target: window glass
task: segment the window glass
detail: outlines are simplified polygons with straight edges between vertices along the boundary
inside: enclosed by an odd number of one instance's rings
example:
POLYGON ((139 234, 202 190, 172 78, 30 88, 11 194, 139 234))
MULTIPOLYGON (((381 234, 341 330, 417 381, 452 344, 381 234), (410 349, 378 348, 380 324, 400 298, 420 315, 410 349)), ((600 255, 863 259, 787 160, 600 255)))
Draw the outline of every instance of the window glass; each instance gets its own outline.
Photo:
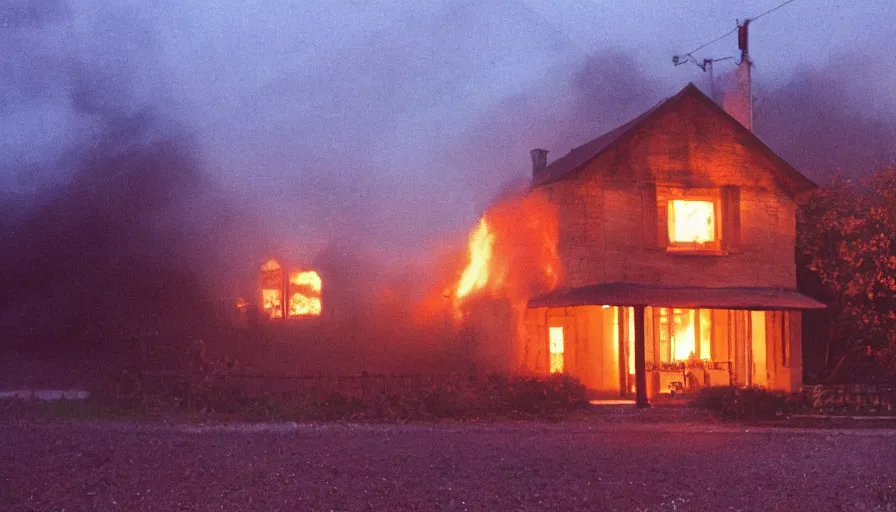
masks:
POLYGON ((661 362, 667 363, 676 362, 682 362, 698 358, 702 360, 711 360, 711 345, 712 333, 711 310, 657 308, 656 321, 656 340, 659 345, 661 362))
POLYGON ((716 221, 714 203, 710 201, 678 200, 671 200, 669 204, 669 240, 674 243, 704 243, 716 240, 715 227, 716 221))
POLYGON ((672 352, 673 360, 678 361, 685 361, 691 358, 696 350, 695 315, 695 310, 685 309, 673 309, 672 336, 671 334, 672 352))

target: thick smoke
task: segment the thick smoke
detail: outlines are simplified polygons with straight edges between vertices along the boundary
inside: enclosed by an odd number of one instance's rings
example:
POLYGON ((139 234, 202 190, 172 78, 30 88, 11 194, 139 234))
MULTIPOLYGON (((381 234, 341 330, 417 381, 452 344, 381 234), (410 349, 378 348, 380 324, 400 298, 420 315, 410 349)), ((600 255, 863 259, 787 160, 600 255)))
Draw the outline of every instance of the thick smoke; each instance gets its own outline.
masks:
MULTIPOLYGON (((163 340, 181 344, 214 326, 221 310, 216 297, 226 292, 226 280, 210 281, 211 274, 228 265, 227 258, 254 259, 236 243, 224 254, 223 242, 242 229, 242 217, 221 195, 214 180, 205 173, 192 137, 154 97, 164 92, 164 87, 141 90, 134 84, 153 63, 141 45, 152 46, 152 39, 129 11, 114 11, 90 25, 89 41, 53 38, 76 23, 64 4, 4 4, 2 14, 10 34, 4 44, 18 47, 22 53, 5 53, 6 65, 20 70, 15 79, 7 75, 1 88, 11 104, 27 104, 44 117, 41 128, 53 140, 52 151, 36 155, 6 155, 3 174, 19 178, 6 184, 1 207, 9 220, 0 225, 0 268, 2 348, 32 358, 63 360, 73 369, 89 360, 82 373, 96 373, 132 359, 136 340, 163 340), (134 45, 126 56, 94 48, 85 56, 61 47, 93 44, 108 33, 134 45), (56 67, 44 66, 52 56, 56 67), (122 31, 139 34, 128 39, 122 31)), ((27 118, 17 128, 27 130, 27 118)))
MULTIPOLYGON (((607 51, 588 57, 519 2, 448 2, 439 6, 396 6, 386 17, 357 5, 297 13, 338 30, 352 14, 373 16, 351 45, 309 34, 293 40, 294 18, 270 19, 269 31, 241 25, 233 37, 193 39, 171 27, 169 6, 92 8, 79 3, 0 1, 1 135, 11 148, 0 155, 0 238, 4 244, 1 313, 4 347, 66 357, 83 349, 126 359, 132 338, 218 338, 228 351, 259 352, 257 371, 278 359, 286 373, 419 369, 453 355, 445 347, 456 347, 443 289, 459 276, 468 229, 495 198, 526 183, 530 175, 529 149, 550 149, 550 160, 634 117, 684 85, 659 81, 626 52, 607 51), (336 314, 330 331, 285 331, 231 340, 221 313, 239 295, 255 301, 259 265, 269 256, 313 266, 324 274, 325 306, 336 314), (177 66, 163 57, 173 50, 184 52, 177 66), (273 33, 282 52, 267 50, 273 33), (159 35, 183 37, 183 48, 159 35), (226 99, 242 95, 236 110, 226 99)), ((829 74, 807 71, 778 87, 758 81, 757 133, 816 181, 834 167, 866 169, 874 158, 893 158, 893 116, 874 116, 841 72, 828 88, 829 74)))
POLYGON ((854 63, 861 59, 845 56, 833 60, 822 68, 801 70, 784 80, 782 85, 759 83, 755 95, 757 99, 754 109, 756 132, 768 145, 798 169, 820 183, 824 183, 837 172, 853 178, 863 177, 896 161, 896 97, 885 95, 886 86, 875 88, 872 80, 856 80, 854 63))
POLYGON ((562 156, 572 149, 626 122, 658 102, 673 86, 664 84, 648 75, 630 55, 614 50, 608 50, 552 69, 550 77, 524 93, 512 96, 491 107, 477 124, 471 127, 449 153, 453 165, 463 172, 463 180, 481 184, 476 195, 477 205, 483 210, 498 196, 514 195, 531 180, 531 163, 529 151, 534 148, 547 148, 549 161, 562 156))

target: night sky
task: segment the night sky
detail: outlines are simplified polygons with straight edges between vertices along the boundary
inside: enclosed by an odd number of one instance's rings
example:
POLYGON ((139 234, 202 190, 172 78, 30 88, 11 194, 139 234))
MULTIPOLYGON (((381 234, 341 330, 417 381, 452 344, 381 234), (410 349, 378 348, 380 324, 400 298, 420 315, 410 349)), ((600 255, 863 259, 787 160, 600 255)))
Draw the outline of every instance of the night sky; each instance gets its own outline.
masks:
MULTIPOLYGON (((42 190, 73 179, 73 160, 108 143, 110 120, 152 118, 132 143, 189 137, 195 163, 215 183, 206 187, 229 205, 224 218, 240 217, 273 249, 307 260, 328 243, 350 244, 386 261, 413 261, 435 247, 461 239, 485 206, 504 189, 529 176, 529 148, 545 147, 553 158, 635 116, 692 81, 708 91, 708 76, 693 65, 673 67, 672 54, 684 53, 733 29, 737 19, 754 16, 780 4, 780 0, 651 2, 580 0, 449 0, 441 2, 353 2, 262 0, 235 2, 156 2, 0 0, 0 145, 3 192, 34 205, 42 190)), ((751 24, 751 52, 755 64, 756 132, 810 178, 822 182, 838 168, 857 176, 896 158, 896 59, 891 58, 896 4, 890 0, 796 0, 751 24)), ((696 53, 697 58, 737 56, 735 34, 696 53)), ((233 242, 235 258, 253 252, 233 242)), ((733 59, 718 64, 717 72, 731 71, 733 59)))

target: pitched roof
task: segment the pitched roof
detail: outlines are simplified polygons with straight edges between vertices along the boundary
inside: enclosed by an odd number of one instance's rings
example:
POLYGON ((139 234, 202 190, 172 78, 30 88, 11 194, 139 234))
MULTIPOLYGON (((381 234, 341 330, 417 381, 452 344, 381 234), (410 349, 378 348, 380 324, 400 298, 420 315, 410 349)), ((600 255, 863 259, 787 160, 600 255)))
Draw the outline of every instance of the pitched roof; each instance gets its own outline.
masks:
POLYGON ((662 307, 734 309, 747 310, 783 310, 824 309, 825 305, 791 289, 752 287, 687 287, 654 285, 619 282, 613 282, 572 288, 558 289, 530 300, 527 307, 567 307, 589 305, 636 306, 640 305, 662 307))
POLYGON ((696 87, 693 83, 690 83, 675 95, 664 100, 630 121, 572 150, 549 165, 542 171, 533 177, 532 187, 535 187, 562 180, 573 175, 605 151, 628 139, 637 132, 639 128, 660 115, 684 97, 689 96, 704 102, 718 115, 724 116, 740 130, 748 135, 747 140, 758 150, 770 158, 780 170, 778 178, 785 189, 793 196, 801 192, 818 187, 774 152, 755 135, 696 87))

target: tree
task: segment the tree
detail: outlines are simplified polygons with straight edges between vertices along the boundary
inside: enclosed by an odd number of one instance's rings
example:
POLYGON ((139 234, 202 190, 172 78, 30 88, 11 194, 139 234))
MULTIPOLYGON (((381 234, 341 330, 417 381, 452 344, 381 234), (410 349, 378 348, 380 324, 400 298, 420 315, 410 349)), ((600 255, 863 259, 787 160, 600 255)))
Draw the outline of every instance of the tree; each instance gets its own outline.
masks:
MULTIPOLYGON (((850 350, 865 347, 890 353, 896 350, 896 166, 878 171, 858 183, 839 176, 816 191, 800 211, 798 218, 797 260, 802 288, 828 303, 828 351, 844 353, 850 350)), ((829 367, 834 363, 829 356, 825 364, 829 367)))

